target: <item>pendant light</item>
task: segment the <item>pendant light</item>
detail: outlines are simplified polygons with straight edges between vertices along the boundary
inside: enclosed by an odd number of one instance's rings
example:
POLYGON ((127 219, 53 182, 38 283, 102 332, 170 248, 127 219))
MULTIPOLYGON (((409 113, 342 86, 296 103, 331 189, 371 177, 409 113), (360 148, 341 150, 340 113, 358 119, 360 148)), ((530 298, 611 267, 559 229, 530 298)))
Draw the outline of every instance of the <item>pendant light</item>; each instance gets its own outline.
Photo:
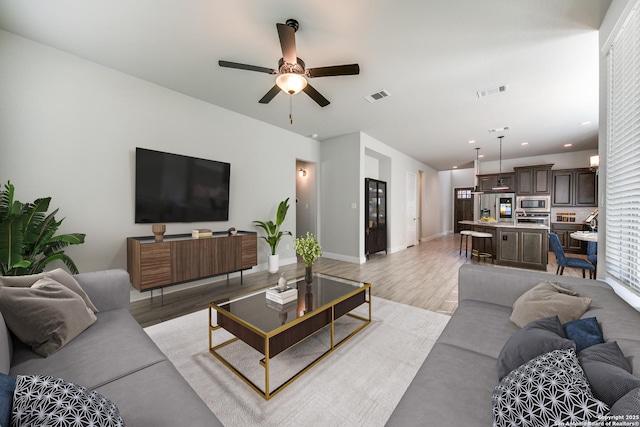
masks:
POLYGON ((503 135, 502 135, 498 137, 500 142, 499 161, 499 172, 497 186, 493 187, 492 190, 499 191, 508 190, 511 188, 508 186, 504 185, 503 180, 501 177, 501 173, 502 151, 502 141, 503 135))
POLYGON ((475 147, 476 153, 475 173, 474 180, 474 188, 472 192, 475 195, 484 194, 484 193, 480 188, 478 184, 478 176, 480 172, 479 167, 479 152, 480 148, 478 146, 476 149, 475 147))

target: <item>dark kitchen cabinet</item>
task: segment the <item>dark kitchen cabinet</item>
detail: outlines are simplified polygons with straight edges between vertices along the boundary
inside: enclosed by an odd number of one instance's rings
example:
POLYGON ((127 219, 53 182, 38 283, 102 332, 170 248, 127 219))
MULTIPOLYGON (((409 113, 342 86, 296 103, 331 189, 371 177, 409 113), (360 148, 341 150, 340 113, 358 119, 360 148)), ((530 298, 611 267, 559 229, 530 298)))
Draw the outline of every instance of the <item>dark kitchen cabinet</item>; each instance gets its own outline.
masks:
POLYGON ((552 171, 552 206, 563 207, 586 206, 593 207, 597 206, 597 175, 588 168, 579 169, 557 170, 552 171))
POLYGON ((382 251, 387 251, 387 209, 386 182, 369 178, 365 178, 365 204, 366 208, 365 217, 365 256, 368 258, 370 254, 382 251))
POLYGON ((514 168, 515 174, 515 191, 517 195, 549 195, 551 192, 551 170, 552 164, 545 165, 542 165, 526 167, 520 167, 514 168))
POLYGON ((501 174, 492 174, 478 175, 479 188, 483 191, 491 192, 498 184, 498 180, 501 178, 505 186, 510 188, 507 190, 500 190, 498 192, 513 191, 514 187, 515 175, 514 173, 505 173, 501 174))
POLYGON ((577 240, 570 237, 572 233, 583 230, 584 226, 580 224, 554 224, 551 225, 551 231, 556 233, 565 252, 570 253, 575 253, 586 254, 587 245, 586 242, 577 240))

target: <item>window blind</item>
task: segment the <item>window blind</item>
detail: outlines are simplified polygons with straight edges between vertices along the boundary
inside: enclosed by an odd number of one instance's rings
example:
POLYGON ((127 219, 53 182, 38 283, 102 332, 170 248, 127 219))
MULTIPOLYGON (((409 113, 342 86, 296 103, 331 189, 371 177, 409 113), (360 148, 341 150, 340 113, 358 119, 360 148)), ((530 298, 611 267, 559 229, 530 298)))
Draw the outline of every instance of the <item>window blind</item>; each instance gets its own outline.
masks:
POLYGON ((606 170, 607 177, 606 192, 606 268, 609 275, 640 293, 640 20, 639 1, 635 6, 610 49, 608 60, 608 128, 606 170))

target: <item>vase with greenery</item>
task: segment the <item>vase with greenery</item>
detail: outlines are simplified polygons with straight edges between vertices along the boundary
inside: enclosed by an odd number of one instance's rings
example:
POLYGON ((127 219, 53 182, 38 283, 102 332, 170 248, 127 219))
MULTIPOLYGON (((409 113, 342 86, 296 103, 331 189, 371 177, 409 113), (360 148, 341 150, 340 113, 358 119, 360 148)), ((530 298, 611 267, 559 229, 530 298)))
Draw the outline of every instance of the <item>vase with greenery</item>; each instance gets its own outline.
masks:
POLYGON ((266 222, 260 221, 253 221, 254 225, 263 229, 266 235, 260 237, 263 239, 269 244, 271 251, 271 255, 269 259, 269 272, 274 273, 278 271, 278 262, 277 247, 283 236, 287 235, 291 236, 293 234, 289 231, 282 231, 280 228, 286 217, 287 212, 289 208, 289 203, 288 205, 289 197, 283 201, 280 202, 278 207, 275 222, 270 220, 266 222))
POLYGON ((306 237, 302 237, 294 239, 294 244, 295 250, 301 257, 305 265, 305 281, 307 284, 311 283, 313 279, 312 272, 312 266, 322 254, 322 250, 321 246, 315 237, 311 233, 307 232, 306 237))
POLYGON ((24 203, 14 200, 14 187, 9 181, 0 192, 0 276, 36 274, 42 272, 49 263, 58 260, 62 261, 73 275, 78 273, 77 267, 70 257, 64 253, 63 249, 70 245, 80 244, 84 242, 85 234, 74 233, 70 234, 55 235, 63 220, 58 221, 54 218, 59 209, 47 214, 51 198, 40 198, 31 203, 24 203))

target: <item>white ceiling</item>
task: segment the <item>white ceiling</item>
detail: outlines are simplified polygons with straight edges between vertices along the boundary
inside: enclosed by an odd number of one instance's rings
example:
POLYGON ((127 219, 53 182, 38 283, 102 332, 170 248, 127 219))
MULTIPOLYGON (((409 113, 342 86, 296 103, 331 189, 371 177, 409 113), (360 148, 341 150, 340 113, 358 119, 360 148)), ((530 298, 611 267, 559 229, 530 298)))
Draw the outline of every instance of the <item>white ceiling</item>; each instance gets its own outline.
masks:
POLYGON ((440 171, 467 164, 475 158, 474 147, 479 146, 487 161, 498 159, 498 136, 488 129, 509 126, 504 134, 503 159, 597 148, 598 110, 598 29, 611 0, 321 0, 0 0, 0 28, 157 84, 306 136, 317 134, 320 140, 359 130, 440 171), (311 79, 310 83, 332 103, 323 109, 302 92, 292 97, 293 125, 288 122, 290 96, 280 92, 267 106, 257 102, 274 85, 274 75, 218 67, 218 59, 274 68, 282 56, 275 25, 295 17, 301 24, 296 36, 297 54, 309 67, 360 63, 360 75, 311 79), (509 85, 506 93, 478 99, 476 91, 504 84, 509 85), (384 89, 392 96, 370 104, 363 97, 384 89))

